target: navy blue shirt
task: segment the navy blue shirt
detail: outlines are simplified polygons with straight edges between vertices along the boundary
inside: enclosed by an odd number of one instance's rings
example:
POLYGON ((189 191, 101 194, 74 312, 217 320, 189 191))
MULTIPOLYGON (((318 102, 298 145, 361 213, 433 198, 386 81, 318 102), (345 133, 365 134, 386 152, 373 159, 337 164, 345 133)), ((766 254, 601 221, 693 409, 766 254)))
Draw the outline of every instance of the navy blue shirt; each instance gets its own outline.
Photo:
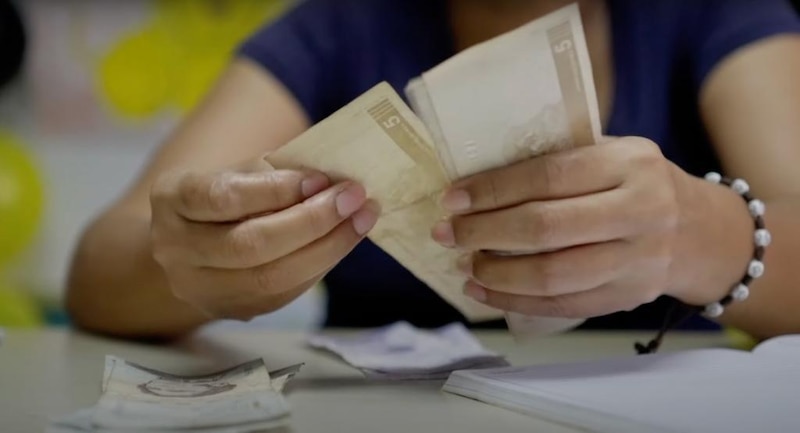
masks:
MULTIPOLYGON (((781 33, 800 32, 800 21, 787 0, 609 0, 613 47, 615 86, 611 115, 604 133, 615 136, 643 136, 658 143, 666 157, 694 175, 720 169, 697 109, 700 87, 719 62, 746 44, 781 33)), ((243 44, 240 53, 263 66, 293 94, 313 122, 320 121, 381 81, 388 81, 400 94, 409 80, 455 54, 445 0, 306 0, 243 44)), ((403 319, 422 327, 437 326, 454 321, 463 321, 463 317, 421 282, 368 240, 363 242, 326 277, 328 292, 328 326, 377 326, 403 319)), ((668 300, 662 299, 636 310, 589 320, 583 328, 650 329, 659 327, 664 316, 668 300)), ((696 328, 714 326, 699 318, 687 326, 696 328)), ((487 326, 502 326, 499 321, 487 326)))

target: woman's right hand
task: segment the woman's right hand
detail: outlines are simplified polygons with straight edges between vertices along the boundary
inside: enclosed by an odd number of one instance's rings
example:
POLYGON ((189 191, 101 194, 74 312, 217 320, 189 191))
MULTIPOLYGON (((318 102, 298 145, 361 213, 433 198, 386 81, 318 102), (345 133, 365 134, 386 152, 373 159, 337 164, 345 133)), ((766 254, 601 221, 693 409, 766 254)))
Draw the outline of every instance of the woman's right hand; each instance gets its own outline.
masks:
POLYGON ((282 308, 315 284, 359 243, 376 223, 379 213, 377 205, 367 200, 365 189, 356 183, 346 182, 331 186, 327 177, 319 172, 275 170, 262 158, 239 167, 218 173, 186 172, 165 175, 154 184, 150 197, 152 210, 151 239, 154 258, 163 268, 175 297, 193 306, 212 318, 246 320, 282 308))

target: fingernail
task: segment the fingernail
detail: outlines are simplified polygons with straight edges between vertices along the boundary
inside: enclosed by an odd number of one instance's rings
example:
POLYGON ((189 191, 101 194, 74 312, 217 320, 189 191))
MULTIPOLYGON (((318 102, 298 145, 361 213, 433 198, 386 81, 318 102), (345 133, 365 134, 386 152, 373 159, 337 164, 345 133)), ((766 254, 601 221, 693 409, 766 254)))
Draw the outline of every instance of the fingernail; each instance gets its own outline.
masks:
POLYGON ((471 207, 471 198, 468 191, 458 189, 449 191, 444 195, 442 197, 440 203, 444 209, 450 212, 461 212, 469 210, 471 207))
POLYGON ((308 198, 313 196, 321 192, 329 186, 329 182, 328 178, 324 175, 320 173, 315 173, 304 179, 301 183, 301 190, 304 197, 308 198))
POLYGON ((465 295, 479 302, 484 302, 487 300, 488 296, 486 289, 471 281, 465 284, 463 292, 465 295))
POLYGON ((432 231, 432 236, 435 241, 444 246, 451 248, 456 246, 455 237, 452 224, 448 221, 442 221, 435 225, 432 231))
POLYGON ((353 215, 352 220, 353 227, 358 235, 363 236, 367 234, 374 227, 378 220, 380 213, 379 207, 373 201, 364 208, 353 215))
POLYGON ((362 186, 355 184, 349 184, 338 195, 336 199, 336 206, 338 214, 343 218, 347 218, 348 217, 360 209, 366 201, 366 192, 362 186))
POLYGON ((473 263, 471 254, 466 254, 459 257, 456 262, 456 266, 458 270, 467 276, 472 276, 473 272, 473 263))

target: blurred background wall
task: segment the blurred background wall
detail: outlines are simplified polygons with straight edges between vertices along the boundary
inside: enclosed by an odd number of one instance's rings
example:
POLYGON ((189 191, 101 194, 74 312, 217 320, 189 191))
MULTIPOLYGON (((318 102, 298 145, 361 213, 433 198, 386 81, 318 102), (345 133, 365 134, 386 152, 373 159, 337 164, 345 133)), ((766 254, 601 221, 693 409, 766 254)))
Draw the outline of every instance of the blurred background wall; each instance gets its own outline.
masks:
MULTIPOLYGON (((0 89, 0 326, 30 326, 67 323, 60 305, 71 254, 85 225, 105 206, 121 193, 154 149, 177 122, 198 103, 224 67, 238 44, 251 32, 279 16, 290 4, 289 0, 129 0, 123 1, 85 0, 28 0, 12 2, 0 0, 0 53, 0 73, 12 70, 16 38, 8 6, 13 4, 20 13, 27 40, 22 70, 0 89)), ((290 328, 314 326, 320 320, 321 300, 318 290, 301 299, 287 309, 262 320, 263 325, 290 328)))

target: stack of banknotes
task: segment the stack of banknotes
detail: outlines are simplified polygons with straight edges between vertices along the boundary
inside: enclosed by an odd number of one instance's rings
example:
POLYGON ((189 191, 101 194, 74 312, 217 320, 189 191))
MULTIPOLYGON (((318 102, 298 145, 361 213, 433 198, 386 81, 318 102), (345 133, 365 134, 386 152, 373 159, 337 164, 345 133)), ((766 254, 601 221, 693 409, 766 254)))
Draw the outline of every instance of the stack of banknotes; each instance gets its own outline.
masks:
POLYGON ((599 112, 591 65, 578 6, 574 3, 510 32, 465 50, 410 82, 405 90, 411 108, 388 83, 381 83, 307 132, 270 155, 269 160, 275 168, 313 168, 327 173, 336 179, 349 179, 362 182, 371 197, 382 206, 382 216, 369 238, 473 322, 504 318, 515 335, 524 337, 561 331, 578 325, 580 321, 522 316, 498 311, 469 299, 461 293, 466 278, 456 271, 455 263, 459 253, 439 246, 430 238, 430 229, 439 219, 447 217, 437 202, 441 194, 453 181, 487 170, 502 167, 549 152, 597 143, 601 135, 599 112))
POLYGON ((56 421, 50 427, 48 432, 55 433, 86 432, 160 432, 194 431, 208 433, 244 433, 268 430, 288 425, 290 408, 282 393, 284 386, 300 369, 300 365, 269 373, 261 358, 223 371, 201 376, 179 376, 151 369, 111 356, 107 356, 102 383, 102 393, 96 405, 56 421))

